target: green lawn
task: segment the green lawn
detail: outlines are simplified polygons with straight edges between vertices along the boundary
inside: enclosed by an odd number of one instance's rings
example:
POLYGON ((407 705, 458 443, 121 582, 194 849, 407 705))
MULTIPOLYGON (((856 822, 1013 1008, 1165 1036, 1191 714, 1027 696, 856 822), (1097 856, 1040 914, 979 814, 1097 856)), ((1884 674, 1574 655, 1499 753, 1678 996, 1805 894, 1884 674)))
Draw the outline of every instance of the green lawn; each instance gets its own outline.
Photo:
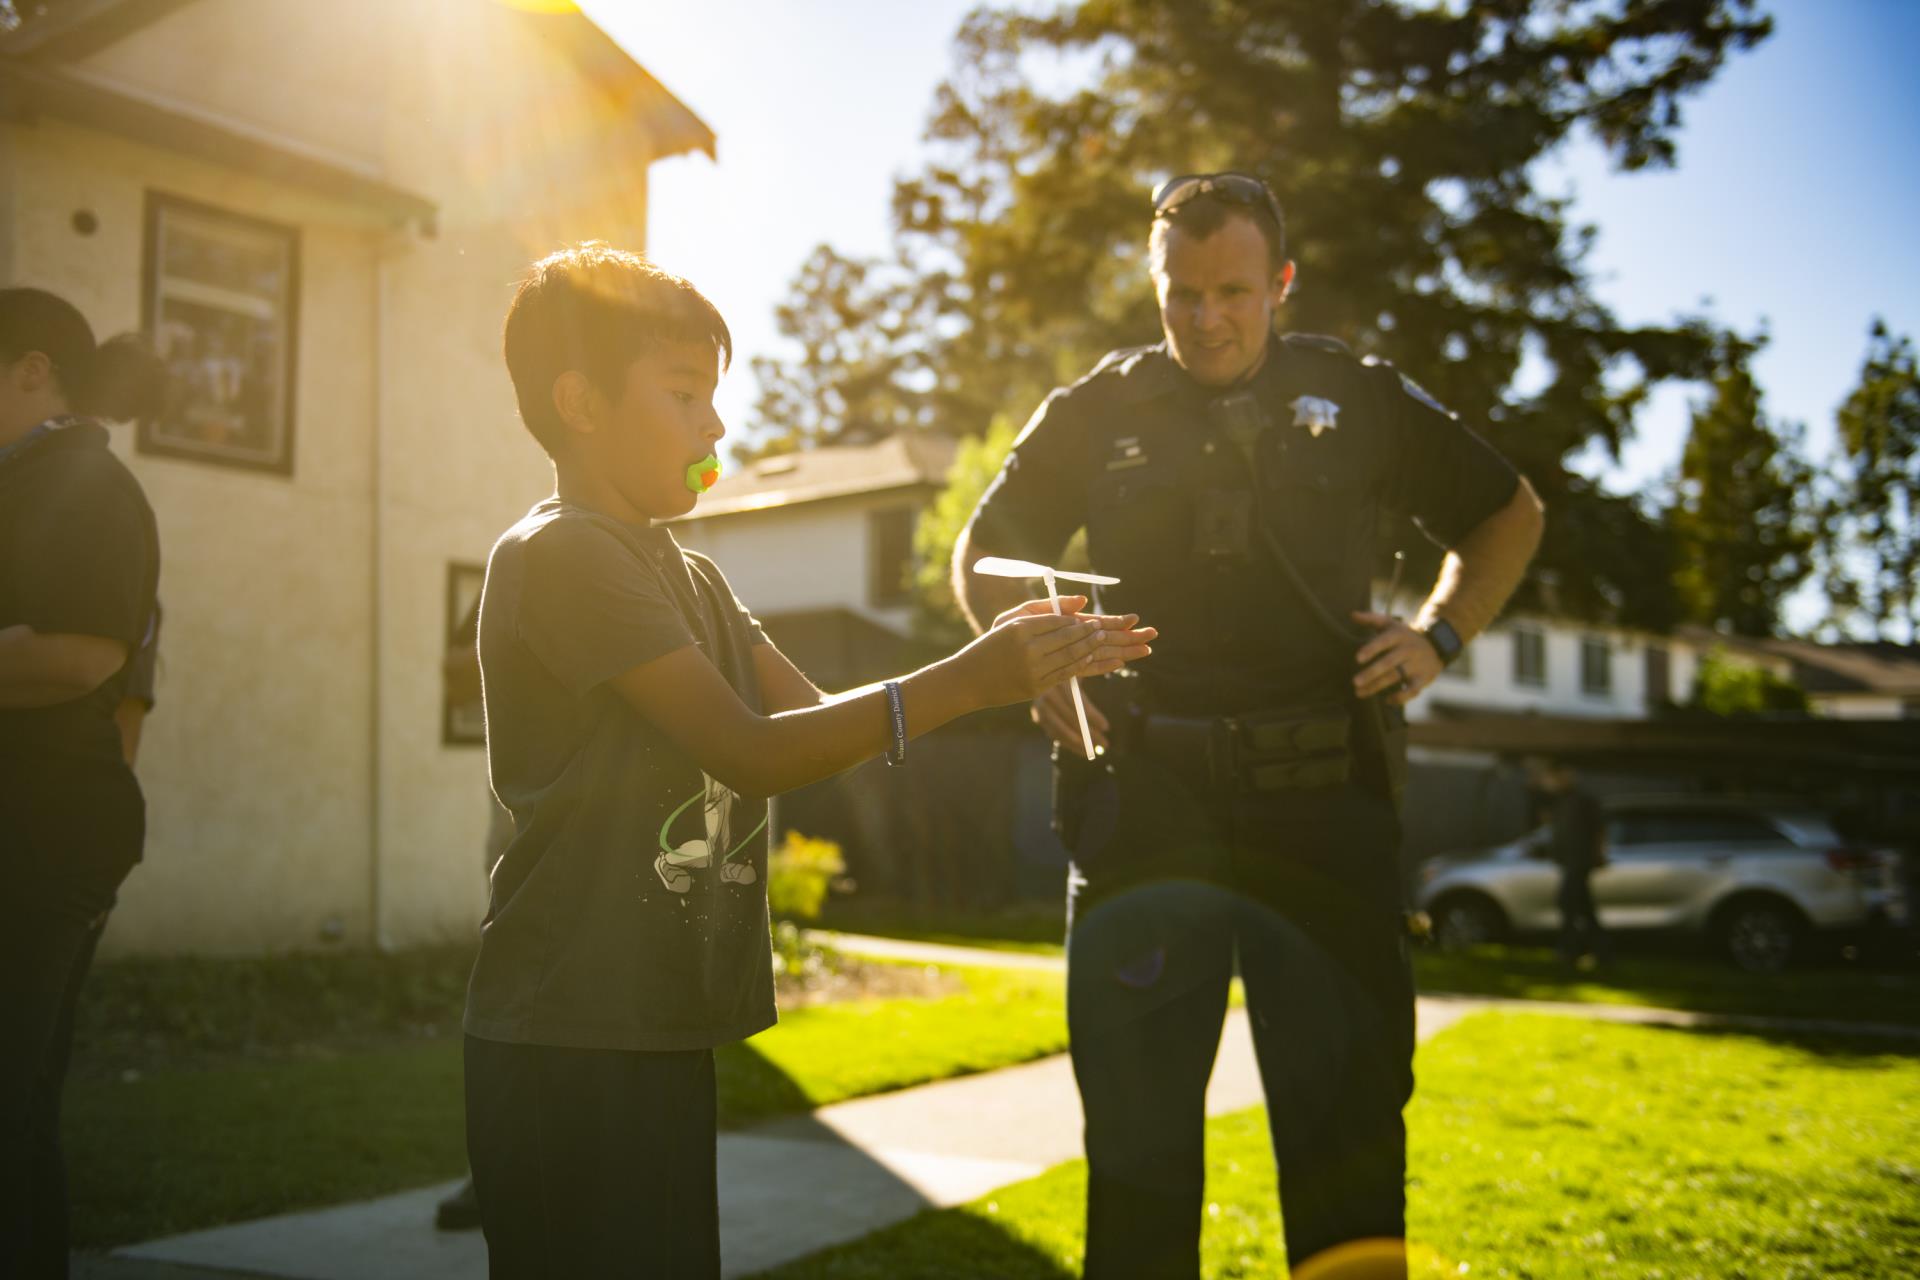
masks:
MULTIPOLYGON (((1920 970, 1826 959, 1779 975, 1759 976, 1743 973, 1722 960, 1679 945, 1630 938, 1616 966, 1602 976, 1569 978, 1562 973, 1550 946, 1487 946, 1463 954, 1422 947, 1414 951, 1415 976, 1421 992, 1574 1002, 1635 1005, 1719 1013, 1877 1022, 1920 1027, 1920 970)), ((1019 907, 996 913, 931 912, 883 902, 843 899, 832 902, 820 927, 899 939, 1043 954, 1062 954, 1060 911, 1051 905, 1019 907)))
MULTIPOLYGON (((1779 1277, 1885 1276, 1920 1274, 1920 1060, 1864 1045, 1619 1026, 1537 1016, 1486 1014, 1464 1021, 1420 1049, 1420 1092, 1410 1110, 1410 1220, 1416 1276, 1577 1277, 1779 1277)), ((930 1212, 859 1242, 766 1273, 765 1280, 952 1280, 989 1274, 1007 1280, 1065 1280, 1079 1272, 1085 1172, 1077 1161, 960 1208, 930 1212)), ((1211 1121, 1202 1271, 1208 1278, 1277 1276, 1283 1263, 1264 1113, 1256 1109, 1211 1121)))
MULTIPOLYGON (((294 1209, 363 1198, 459 1175, 464 1164, 460 1047, 456 1029, 426 1040, 377 1042, 393 1025, 363 1012, 346 1018, 352 1033, 336 1040, 315 1040, 328 1018, 312 1010, 259 1015, 268 1025, 243 1034, 216 1021, 202 1034, 184 1031, 157 1069, 88 1067, 67 1089, 65 1130, 74 1204, 74 1241, 83 1247, 114 1244, 294 1209), (244 1054, 233 1048, 236 1035, 254 1047, 244 1054)), ((1063 978, 1046 972, 961 970, 965 992, 932 1000, 889 999, 811 1006, 784 1015, 778 1027, 716 1056, 722 1125, 734 1126, 872 1093, 1030 1060, 1065 1049, 1063 978)), ((183 994, 183 983, 104 968, 109 1002, 131 987, 183 994)), ((109 1061, 125 1063, 138 1047, 137 1037, 116 1033, 100 1046, 109 1061)), ((224 962, 236 976, 248 971, 237 962, 224 962)), ((352 989, 360 979, 348 972, 341 984, 352 989)))

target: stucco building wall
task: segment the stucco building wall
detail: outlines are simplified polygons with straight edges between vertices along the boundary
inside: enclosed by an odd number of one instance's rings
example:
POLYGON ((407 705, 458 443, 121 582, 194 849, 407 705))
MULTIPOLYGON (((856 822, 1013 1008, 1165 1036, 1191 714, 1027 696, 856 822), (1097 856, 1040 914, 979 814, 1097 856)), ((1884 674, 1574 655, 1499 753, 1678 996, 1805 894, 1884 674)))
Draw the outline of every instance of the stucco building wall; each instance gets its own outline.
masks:
POLYGON ((324 7, 197 0, 81 63, 77 72, 103 85, 250 132, 426 197, 440 210, 430 236, 367 208, 53 119, 0 126, 0 279, 50 288, 77 303, 102 335, 141 326, 146 196, 155 191, 299 229, 299 277, 290 476, 137 452, 131 427, 116 428, 116 447, 142 482, 160 522, 164 619, 157 709, 147 724, 139 770, 150 808, 146 860, 127 881, 104 951, 236 953, 375 942, 397 945, 471 936, 485 905, 480 855, 489 815, 483 751, 440 741, 448 564, 483 562, 495 536, 551 488, 551 466, 519 425, 498 341, 513 285, 532 257, 582 237, 642 247, 651 142, 578 67, 507 7, 475 0, 350 0, 324 7), (71 223, 84 208, 99 226, 83 237, 71 223))

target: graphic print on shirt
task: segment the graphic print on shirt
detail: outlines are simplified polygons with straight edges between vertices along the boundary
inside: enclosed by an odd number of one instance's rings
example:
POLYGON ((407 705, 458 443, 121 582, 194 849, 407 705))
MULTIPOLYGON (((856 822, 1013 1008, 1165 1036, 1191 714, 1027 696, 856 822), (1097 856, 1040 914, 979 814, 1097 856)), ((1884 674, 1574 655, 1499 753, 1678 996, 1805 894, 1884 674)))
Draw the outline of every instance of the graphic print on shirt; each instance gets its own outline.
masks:
POLYGON ((744 837, 736 841, 732 837, 732 817, 739 797, 731 790, 703 773, 703 787, 673 810, 660 830, 659 849, 653 866, 667 890, 683 894, 690 891, 693 871, 709 869, 718 857, 721 879, 730 884, 751 885, 757 880, 756 870, 742 855, 767 824, 766 816, 744 837), (702 823, 696 835, 676 841, 671 832, 694 805, 700 804, 702 823))

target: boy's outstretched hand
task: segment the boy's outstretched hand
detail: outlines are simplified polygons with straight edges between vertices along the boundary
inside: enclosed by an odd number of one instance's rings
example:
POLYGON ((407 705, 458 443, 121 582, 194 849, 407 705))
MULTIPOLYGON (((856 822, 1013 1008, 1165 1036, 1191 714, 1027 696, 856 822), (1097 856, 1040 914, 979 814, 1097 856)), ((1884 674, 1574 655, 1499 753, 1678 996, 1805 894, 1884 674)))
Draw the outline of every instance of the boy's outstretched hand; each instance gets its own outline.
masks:
POLYGON ((1158 629, 1138 626, 1138 616, 1079 614, 1089 601, 1084 595, 1059 596, 1060 616, 1047 599, 1030 601, 1001 613, 990 628, 963 650, 978 695, 991 706, 1027 701, 1070 678, 1103 675, 1148 655, 1158 629))

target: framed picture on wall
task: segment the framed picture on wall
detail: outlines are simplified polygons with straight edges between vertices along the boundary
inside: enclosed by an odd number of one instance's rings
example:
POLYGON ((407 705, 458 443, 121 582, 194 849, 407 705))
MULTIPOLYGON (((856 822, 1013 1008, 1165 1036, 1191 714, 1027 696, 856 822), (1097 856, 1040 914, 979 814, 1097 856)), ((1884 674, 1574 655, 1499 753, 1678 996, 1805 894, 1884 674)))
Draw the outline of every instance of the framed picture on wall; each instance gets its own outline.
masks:
POLYGON ((478 609, 485 572, 483 565, 455 562, 448 565, 445 613, 445 659, 442 672, 443 688, 442 740, 445 745, 485 745, 484 709, 481 701, 476 649, 478 609))
POLYGON ((297 229, 151 192, 147 200, 143 324, 168 372, 168 390, 159 415, 138 425, 137 444, 140 451, 287 475, 293 468, 293 399, 298 301, 299 242, 297 229))

